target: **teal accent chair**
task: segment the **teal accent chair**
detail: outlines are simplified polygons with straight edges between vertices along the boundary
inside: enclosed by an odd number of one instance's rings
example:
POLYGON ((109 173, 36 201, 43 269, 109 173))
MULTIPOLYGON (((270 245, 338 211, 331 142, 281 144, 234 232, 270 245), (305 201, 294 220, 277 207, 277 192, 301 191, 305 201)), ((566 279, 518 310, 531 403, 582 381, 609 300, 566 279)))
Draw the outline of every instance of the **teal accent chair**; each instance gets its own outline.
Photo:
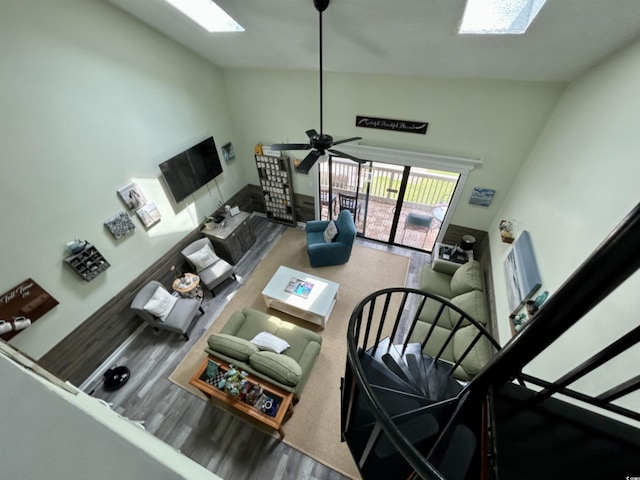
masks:
POLYGON ((352 214, 347 210, 342 210, 339 214, 335 221, 338 233, 332 242, 326 243, 323 237, 323 233, 330 221, 321 220, 319 221, 310 221, 306 223, 306 228, 307 250, 312 267, 317 267, 337 265, 347 263, 350 257, 353 245, 356 235, 356 229, 352 214))

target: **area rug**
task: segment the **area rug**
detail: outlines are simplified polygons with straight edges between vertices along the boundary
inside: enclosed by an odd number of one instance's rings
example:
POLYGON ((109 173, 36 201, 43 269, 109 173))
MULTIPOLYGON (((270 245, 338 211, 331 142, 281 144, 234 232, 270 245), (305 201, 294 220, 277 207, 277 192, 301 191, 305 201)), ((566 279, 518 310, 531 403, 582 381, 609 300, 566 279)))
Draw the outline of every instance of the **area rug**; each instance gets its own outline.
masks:
POLYGON ((209 329, 202 336, 171 375, 169 380, 191 393, 205 399, 204 395, 188 383, 193 373, 206 355, 204 350, 209 335, 220 331, 232 313, 246 307, 251 307, 277 316, 285 320, 318 332, 323 338, 322 349, 299 403, 295 407, 295 413, 284 425, 285 443, 348 477, 360 478, 357 468, 345 443, 340 443, 340 380, 344 373, 346 358, 346 334, 349 318, 357 303, 374 291, 389 287, 405 286, 410 258, 355 244, 350 261, 343 265, 311 269, 306 251, 305 232, 291 228, 285 232, 269 254, 259 265, 240 288, 209 329), (261 294, 263 289, 281 264, 288 267, 337 282, 340 286, 337 302, 324 330, 319 327, 276 310, 267 309, 261 294))

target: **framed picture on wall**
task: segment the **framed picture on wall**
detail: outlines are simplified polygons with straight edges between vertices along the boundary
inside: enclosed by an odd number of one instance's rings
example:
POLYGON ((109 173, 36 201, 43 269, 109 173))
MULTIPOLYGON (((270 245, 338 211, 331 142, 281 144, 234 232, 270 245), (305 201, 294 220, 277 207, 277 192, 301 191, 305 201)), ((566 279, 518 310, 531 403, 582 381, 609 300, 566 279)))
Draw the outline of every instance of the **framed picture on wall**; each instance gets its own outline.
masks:
POLYGON ((522 233, 512 245, 511 250, 507 256, 504 263, 504 269, 507 288, 507 294, 510 312, 515 314, 523 307, 525 303, 541 286, 541 279, 534 253, 530 236, 527 231, 523 231, 522 233))
POLYGON ((154 202, 150 202, 137 210, 136 213, 146 228, 148 228, 160 221, 161 215, 157 207, 154 202))
POLYGON ((120 196, 130 210, 134 211, 138 209, 147 203, 147 201, 144 195, 137 184, 134 182, 132 182, 123 187, 118 190, 120 196))
POLYGON ((494 196, 496 192, 494 189, 475 187, 472 192, 469 200, 469 204, 483 206, 488 207, 491 203, 494 196))
POLYGON ((235 153, 234 148, 231 142, 229 142, 222 146, 222 148, 223 156, 226 162, 229 162, 235 158, 235 153))

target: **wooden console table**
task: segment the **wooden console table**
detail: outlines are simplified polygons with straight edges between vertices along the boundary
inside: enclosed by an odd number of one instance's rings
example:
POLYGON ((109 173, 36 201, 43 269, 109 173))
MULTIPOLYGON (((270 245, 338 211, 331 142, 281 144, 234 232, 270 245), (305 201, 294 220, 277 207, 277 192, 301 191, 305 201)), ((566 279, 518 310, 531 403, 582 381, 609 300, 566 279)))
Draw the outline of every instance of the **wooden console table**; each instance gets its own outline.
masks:
POLYGON ((214 402, 230 408, 232 411, 277 431, 282 440, 285 436, 282 425, 293 413, 293 394, 254 376, 250 374, 245 379, 252 384, 258 384, 263 387, 265 395, 280 402, 278 409, 275 416, 268 415, 257 408, 235 397, 229 395, 215 386, 207 382, 207 368, 209 360, 213 360, 222 371, 228 371, 227 363, 210 355, 205 357, 191 379, 189 383, 203 393, 214 402))
POLYGON ((250 215, 245 212, 241 212, 234 216, 228 215, 222 223, 211 230, 204 229, 200 232, 210 239, 217 255, 229 263, 235 265, 240 259, 250 248, 255 243, 256 239, 250 220, 250 215))

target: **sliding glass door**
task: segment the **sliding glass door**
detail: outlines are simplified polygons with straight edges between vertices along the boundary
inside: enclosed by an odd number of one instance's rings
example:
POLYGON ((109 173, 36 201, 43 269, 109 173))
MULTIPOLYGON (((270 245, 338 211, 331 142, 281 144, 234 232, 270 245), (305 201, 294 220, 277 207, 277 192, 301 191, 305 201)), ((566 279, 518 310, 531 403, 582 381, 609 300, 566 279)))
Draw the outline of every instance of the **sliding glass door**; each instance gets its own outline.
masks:
POLYGON ((362 165, 347 159, 333 157, 329 161, 319 165, 319 175, 321 219, 334 218, 340 210, 349 209, 354 216, 358 233, 362 237, 387 243, 402 245, 430 252, 433 248, 448 210, 449 204, 460 177, 458 173, 439 171, 423 168, 368 161, 362 165))

